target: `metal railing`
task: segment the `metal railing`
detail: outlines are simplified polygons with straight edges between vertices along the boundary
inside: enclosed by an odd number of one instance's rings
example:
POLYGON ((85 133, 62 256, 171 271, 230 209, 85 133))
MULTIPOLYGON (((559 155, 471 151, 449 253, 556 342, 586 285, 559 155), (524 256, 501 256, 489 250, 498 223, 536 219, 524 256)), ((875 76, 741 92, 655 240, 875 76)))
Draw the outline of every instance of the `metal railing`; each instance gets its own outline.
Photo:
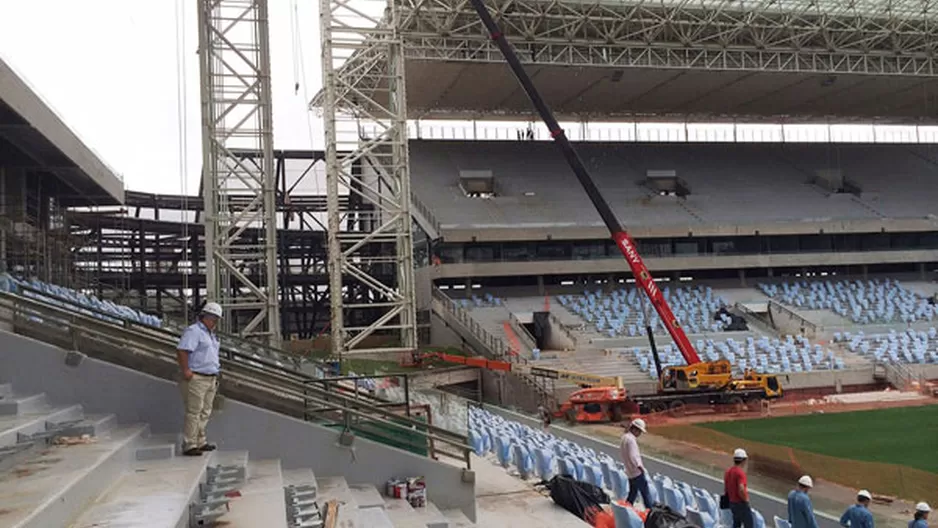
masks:
MULTIPOLYGON (((222 356, 221 393, 231 398, 309 421, 353 431, 367 431, 367 436, 385 444, 436 457, 444 456, 458 460, 469 467, 471 450, 467 437, 411 418, 408 405, 403 415, 393 410, 399 403, 382 402, 358 387, 359 377, 317 379, 267 361, 228 348, 222 356)), ((178 336, 166 330, 127 322, 113 321, 53 305, 38 299, 31 299, 8 293, 0 293, 0 320, 10 323, 14 332, 54 345, 81 352, 91 357, 132 368, 169 380, 177 380, 175 352, 178 336)))
MULTIPOLYGON (((123 327, 129 330, 138 330, 165 335, 177 339, 186 326, 168 319, 162 319, 163 327, 156 327, 131 320, 109 312, 101 311, 89 306, 78 304, 70 300, 47 293, 28 285, 20 284, 15 288, 20 296, 30 298, 80 314, 85 315, 123 327)), ((219 331, 222 352, 228 354, 240 354, 246 356, 250 355, 251 359, 261 358, 280 363, 279 368, 288 365, 299 372, 303 361, 320 365, 321 362, 288 353, 259 342, 248 340, 238 335, 219 331)))
MULTIPOLYGON (((445 295, 438 287, 432 286, 432 298, 437 302, 433 304, 434 308, 439 305, 443 311, 452 317, 477 341, 485 348, 479 352, 491 359, 506 361, 513 363, 528 364, 528 360, 520 356, 510 354, 509 349, 504 340, 491 334, 471 316, 470 312, 445 295)), ((512 373, 540 393, 542 397, 553 398, 553 390, 549 379, 521 373, 512 373)))
POLYGON ((533 351, 537 346, 535 339, 528 331, 517 317, 513 313, 509 311, 509 320, 516 335, 524 346, 528 348, 529 351, 533 351))
POLYGON ((484 353, 489 352, 492 359, 500 359, 511 356, 508 352, 508 348, 503 339, 499 337, 494 336, 485 329, 476 319, 471 316, 470 312, 456 303, 435 286, 432 286, 432 295, 434 300, 438 301, 447 314, 452 316, 478 341, 487 349, 480 352, 484 353))
POLYGON ((420 201, 416 194, 412 190, 411 195, 411 207, 429 223, 429 227, 435 232, 428 232, 427 234, 432 238, 439 238, 442 234, 441 227, 439 222, 429 208, 420 201))
POLYGON ((802 335, 808 338, 813 339, 819 334, 819 327, 791 309, 776 301, 770 299, 768 302, 768 312, 771 324, 779 330, 792 335, 802 335))

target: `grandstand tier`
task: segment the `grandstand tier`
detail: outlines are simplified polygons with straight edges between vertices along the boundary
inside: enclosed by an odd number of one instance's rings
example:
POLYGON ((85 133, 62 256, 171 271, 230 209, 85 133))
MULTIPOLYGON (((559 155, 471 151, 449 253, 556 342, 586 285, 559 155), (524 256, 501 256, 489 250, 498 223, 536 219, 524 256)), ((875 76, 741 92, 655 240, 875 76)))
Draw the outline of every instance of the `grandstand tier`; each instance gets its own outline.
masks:
MULTIPOLYGON (((810 233, 831 224, 877 225, 884 220, 920 220, 918 230, 930 230, 938 189, 933 180, 938 159, 932 147, 909 145, 715 144, 627 144, 579 143, 576 148, 608 201, 624 224, 633 229, 670 227, 674 233, 693 231, 698 227, 723 226, 729 235, 748 229, 763 232, 810 233), (648 170, 674 171, 690 191, 685 197, 662 196, 645 182, 648 170), (840 169, 853 192, 833 192, 812 183, 820 171, 840 169)), ((487 230, 550 227, 555 231, 601 225, 600 220, 553 144, 538 142, 491 142, 413 141, 411 149, 412 176, 417 196, 431 207, 445 232, 461 228, 478 230, 482 236, 487 230), (461 187, 460 171, 491 171, 495 195, 471 199, 461 187)))

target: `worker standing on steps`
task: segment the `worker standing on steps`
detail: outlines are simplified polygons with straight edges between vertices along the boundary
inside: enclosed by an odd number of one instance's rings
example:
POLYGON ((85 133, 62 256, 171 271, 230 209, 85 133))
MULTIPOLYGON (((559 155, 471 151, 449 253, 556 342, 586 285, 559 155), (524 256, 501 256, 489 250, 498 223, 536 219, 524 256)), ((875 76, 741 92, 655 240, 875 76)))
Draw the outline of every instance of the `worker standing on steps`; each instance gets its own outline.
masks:
POLYGON ((921 502, 916 505, 916 511, 913 520, 908 523, 908 528, 928 528, 928 524, 927 520, 931 509, 928 504, 924 502, 921 502))
POLYGON ((729 509, 733 518, 732 528, 754 528, 754 517, 749 503, 748 482, 747 476, 745 471, 748 460, 748 453, 743 449, 735 449, 733 457, 734 465, 725 472, 724 479, 724 494, 721 498, 720 509, 729 509))
POLYGON ((203 452, 215 451, 216 445, 207 442, 206 429, 211 413, 218 386, 218 377, 220 370, 220 361, 219 356, 220 342, 215 331, 217 323, 223 314, 221 306, 213 302, 207 302, 201 310, 197 322, 185 329, 177 347, 177 360, 181 371, 180 388, 183 398, 185 411, 183 453, 187 456, 201 456, 203 452))
POLYGON ((628 503, 633 504, 638 495, 641 494, 643 505, 649 509, 652 505, 647 477, 642 461, 637 440, 643 434, 647 432, 645 421, 639 418, 632 421, 627 431, 622 437, 620 447, 621 455, 629 485, 629 490, 627 498, 628 503))
POLYGON ((808 493, 813 486, 813 481, 810 476, 804 475, 798 481, 798 487, 790 492, 788 499, 788 508, 789 522, 792 528, 818 528, 813 509, 813 505, 808 493))
POLYGON ((845 527, 856 528, 874 528, 874 522, 873 517, 868 508, 872 498, 870 492, 866 490, 859 490, 857 497, 857 503, 847 509, 840 519, 840 525, 845 527))

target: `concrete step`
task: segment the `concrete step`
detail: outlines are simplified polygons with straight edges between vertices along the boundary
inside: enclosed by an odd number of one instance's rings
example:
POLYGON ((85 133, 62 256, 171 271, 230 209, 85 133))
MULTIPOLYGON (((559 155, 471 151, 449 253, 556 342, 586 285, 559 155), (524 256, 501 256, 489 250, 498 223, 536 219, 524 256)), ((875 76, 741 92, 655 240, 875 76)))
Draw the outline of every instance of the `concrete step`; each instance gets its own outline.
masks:
POLYGON ((0 401, 0 416, 17 415, 42 412, 48 409, 45 393, 43 393, 25 396, 23 395, 13 395, 0 401))
POLYGON ((319 487, 316 478, 312 469, 308 468, 300 468, 302 469, 282 470, 283 482, 284 486, 308 486, 319 487))
POLYGON ((29 435, 46 430, 46 423, 57 423, 83 419, 83 411, 81 405, 71 405, 69 406, 59 407, 32 413, 13 415, 0 416, 0 447, 15 445, 18 441, 18 434, 29 435))
MULTIPOLYGON (((174 458, 180 454, 181 447, 175 434, 165 434, 161 435, 154 435, 145 439, 136 447, 135 454, 135 458, 139 461, 166 460, 174 458)), ((200 458, 207 459, 209 458, 204 456, 200 458)))
POLYGON ((358 505, 345 478, 341 477, 326 477, 317 479, 318 487, 318 497, 317 501, 324 512, 327 503, 331 500, 337 500, 339 507, 339 515, 336 524, 336 528, 367 528, 360 518, 358 505))
POLYGON ((370 484, 357 484, 349 486, 351 494, 359 508, 362 509, 377 507, 383 508, 385 505, 385 500, 376 487, 370 484))
POLYGON ((279 460, 249 461, 248 468, 249 477, 238 490, 239 496, 232 497, 228 505, 230 510, 215 520, 216 526, 223 526, 231 528, 252 528, 256 527, 273 528, 287 528, 286 506, 284 496, 281 468, 279 460))
POLYGON ((147 460, 133 460, 126 473, 79 516, 70 528, 112 527, 129 528, 174 528, 188 525, 188 505, 198 490, 199 483, 204 477, 208 457, 179 457, 169 459, 147 460))
POLYGON ((371 528, 405 528, 407 527, 395 525, 383 507, 370 507, 368 508, 359 508, 359 516, 364 526, 371 528))
POLYGON ((396 527, 442 528, 450 528, 450 522, 439 510, 432 502, 427 502, 426 507, 420 508, 413 508, 405 499, 388 499, 385 502, 385 508, 389 516, 396 527))
POLYGON ((442 513, 450 522, 450 528, 473 528, 476 526, 460 509, 451 509, 449 510, 443 510, 442 513))
POLYGON ((110 431, 88 443, 65 446, 50 446, 0 476, 0 502, 8 513, 0 517, 0 528, 45 528, 57 526, 68 526, 87 504, 98 496, 125 472, 132 456, 134 443, 148 433, 148 426, 137 425, 117 428, 110 431))

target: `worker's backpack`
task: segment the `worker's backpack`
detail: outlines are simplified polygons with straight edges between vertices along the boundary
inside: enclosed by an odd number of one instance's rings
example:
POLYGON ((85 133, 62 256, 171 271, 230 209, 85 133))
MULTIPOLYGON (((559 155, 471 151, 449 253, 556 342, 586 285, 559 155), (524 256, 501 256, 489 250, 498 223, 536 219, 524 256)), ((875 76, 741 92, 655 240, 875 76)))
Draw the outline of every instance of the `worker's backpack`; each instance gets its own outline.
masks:
POLYGON ((650 510, 646 518, 644 525, 645 528, 702 528, 690 522, 683 516, 666 505, 655 505, 650 510))
POLYGON ((610 504, 609 496, 600 488, 591 484, 574 480, 570 475, 556 475, 549 481, 543 481, 539 484, 549 490, 551 499, 558 505, 564 508, 578 517, 585 520, 593 514, 604 504, 610 504))

